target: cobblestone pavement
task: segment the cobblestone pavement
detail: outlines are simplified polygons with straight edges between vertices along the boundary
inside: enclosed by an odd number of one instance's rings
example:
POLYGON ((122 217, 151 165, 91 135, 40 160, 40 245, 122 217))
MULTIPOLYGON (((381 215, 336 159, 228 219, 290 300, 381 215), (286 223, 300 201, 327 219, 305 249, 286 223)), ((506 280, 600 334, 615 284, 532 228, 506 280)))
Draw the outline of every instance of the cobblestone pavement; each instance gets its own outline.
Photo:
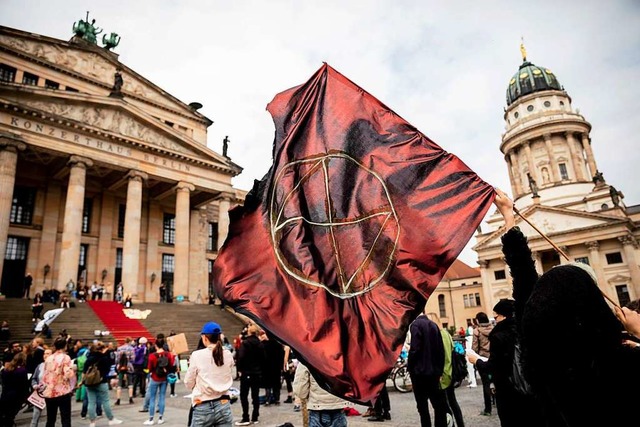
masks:
MULTIPOLYGON (((419 426, 419 418, 416 408, 414 399, 411 393, 402 394, 389 387, 392 420, 381 423, 372 423, 359 416, 348 417, 348 425, 352 427, 377 426, 411 427, 419 426)), ((456 390, 457 398, 462 409, 466 427, 499 427, 499 421, 496 414, 489 417, 479 415, 482 409, 482 388, 468 388, 464 385, 456 390)), ((272 427, 288 422, 297 427, 302 425, 301 413, 293 411, 293 404, 283 404, 260 407, 260 426, 272 427)), ((165 413, 164 417, 166 426, 187 426, 187 421, 190 401, 182 396, 188 393, 181 382, 176 385, 177 398, 170 398, 167 393, 165 413)), ((126 403, 119 406, 113 406, 116 391, 112 391, 112 406, 115 416, 125 421, 123 426, 141 426, 147 418, 147 414, 138 412, 142 405, 142 398, 136 398, 133 405, 126 403)), ((73 402, 72 411, 72 426, 88 426, 90 421, 80 419, 81 404, 73 402)), ((16 421, 19 426, 29 425, 31 418, 31 413, 24 414, 20 413, 16 421)), ((241 404, 237 402, 232 405, 234 420, 241 420, 241 404)), ((103 417, 97 420, 97 426, 108 426, 107 419, 103 417)), ((44 413, 39 424, 44 427, 46 417, 44 413)), ((357 410, 364 413, 366 407, 356 406, 357 410)), ((286 399, 286 393, 284 389, 280 400, 286 399)), ((55 426, 60 426, 59 416, 55 426)), ((240 387, 237 382, 235 386, 240 387)))

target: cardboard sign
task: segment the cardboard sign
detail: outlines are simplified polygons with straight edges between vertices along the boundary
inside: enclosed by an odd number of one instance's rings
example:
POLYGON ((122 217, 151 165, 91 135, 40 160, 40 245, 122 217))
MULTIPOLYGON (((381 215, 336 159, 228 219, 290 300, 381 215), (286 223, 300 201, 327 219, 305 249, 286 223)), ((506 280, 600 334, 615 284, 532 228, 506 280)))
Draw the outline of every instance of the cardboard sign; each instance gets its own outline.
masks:
POLYGON ((182 353, 188 352, 189 350, 185 334, 181 333, 176 335, 167 337, 167 342, 169 346, 170 351, 171 351, 178 355, 182 353))

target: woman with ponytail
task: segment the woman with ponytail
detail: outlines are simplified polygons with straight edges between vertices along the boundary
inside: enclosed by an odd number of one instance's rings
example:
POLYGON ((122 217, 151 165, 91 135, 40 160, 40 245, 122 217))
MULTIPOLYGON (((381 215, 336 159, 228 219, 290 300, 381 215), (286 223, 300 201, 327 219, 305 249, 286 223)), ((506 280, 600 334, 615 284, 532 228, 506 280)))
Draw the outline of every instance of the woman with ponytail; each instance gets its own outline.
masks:
POLYGON ((229 350, 225 349, 221 340, 221 328, 216 322, 208 322, 202 327, 201 336, 205 348, 192 352, 189 367, 185 376, 184 382, 188 389, 191 389, 193 412, 191 427, 231 427, 233 420, 228 392, 233 383, 232 370, 234 363, 233 358, 229 350))

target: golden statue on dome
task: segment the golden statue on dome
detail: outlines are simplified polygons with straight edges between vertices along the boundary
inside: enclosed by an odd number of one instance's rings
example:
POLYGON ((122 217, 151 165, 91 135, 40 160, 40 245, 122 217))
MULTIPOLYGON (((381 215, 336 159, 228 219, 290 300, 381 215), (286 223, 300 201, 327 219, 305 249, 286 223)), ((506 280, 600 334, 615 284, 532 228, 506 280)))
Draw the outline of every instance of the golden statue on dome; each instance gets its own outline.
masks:
POLYGON ((523 59, 523 63, 527 61, 527 54, 526 49, 524 45, 524 41, 522 36, 521 38, 520 51, 523 59))

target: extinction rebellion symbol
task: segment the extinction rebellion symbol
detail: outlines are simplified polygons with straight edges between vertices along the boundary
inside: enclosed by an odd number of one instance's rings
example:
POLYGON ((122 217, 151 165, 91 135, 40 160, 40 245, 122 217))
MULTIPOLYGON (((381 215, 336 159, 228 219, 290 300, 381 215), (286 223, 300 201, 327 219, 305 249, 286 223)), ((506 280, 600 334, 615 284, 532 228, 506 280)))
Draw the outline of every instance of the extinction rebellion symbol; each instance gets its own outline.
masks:
POLYGON ((286 274, 304 284, 323 288, 336 297, 348 298, 368 292, 390 271, 399 238, 399 221, 386 185, 378 174, 344 153, 331 153, 325 155, 298 160, 288 163, 278 171, 273 184, 270 207, 270 224, 273 247, 279 264, 286 274))

